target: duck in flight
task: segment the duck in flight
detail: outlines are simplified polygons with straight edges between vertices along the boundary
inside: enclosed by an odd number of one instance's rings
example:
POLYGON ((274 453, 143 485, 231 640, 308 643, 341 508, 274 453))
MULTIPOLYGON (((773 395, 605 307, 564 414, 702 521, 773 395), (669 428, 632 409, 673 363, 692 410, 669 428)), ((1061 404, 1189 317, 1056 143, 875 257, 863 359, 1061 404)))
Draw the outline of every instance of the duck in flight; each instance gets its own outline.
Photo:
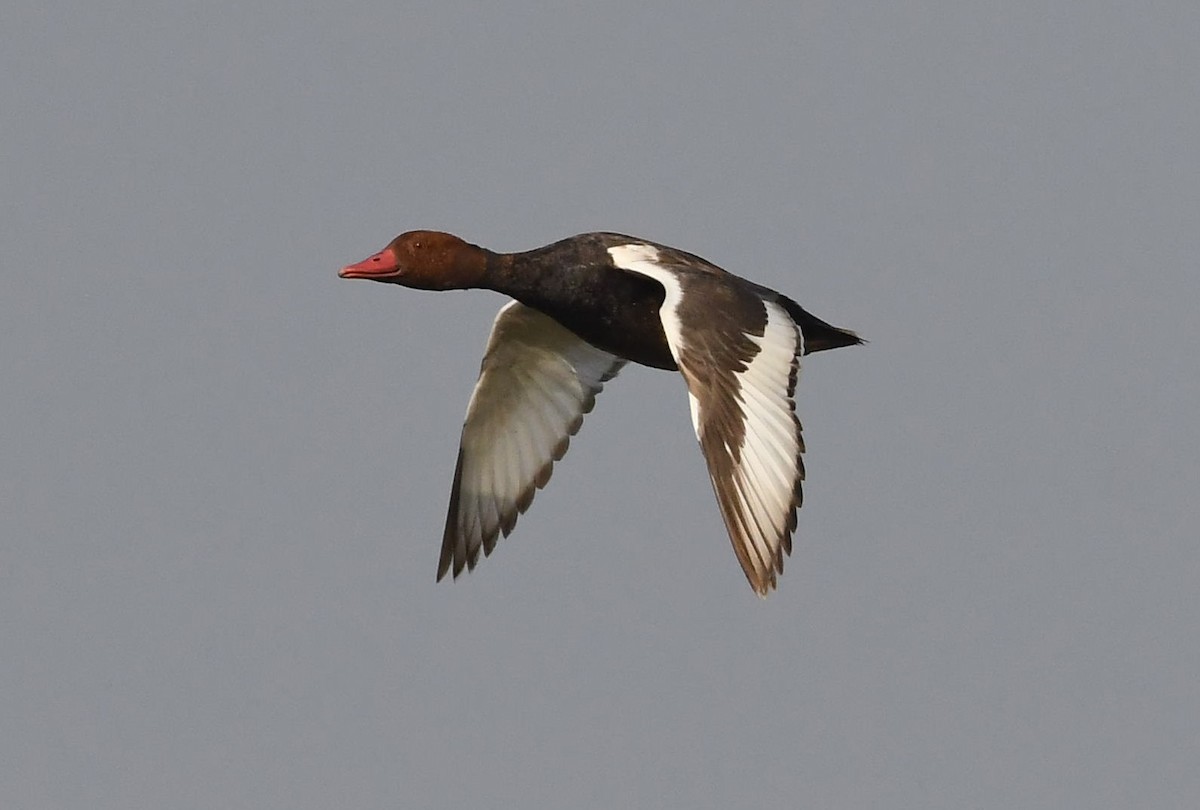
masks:
POLYGON ((544 487, 603 386, 628 362, 682 373, 687 386, 692 422, 734 551, 752 588, 763 597, 772 589, 788 555, 802 497, 804 443, 793 397, 803 355, 864 342, 853 333, 819 320, 786 296, 730 273, 695 255, 639 238, 604 232, 582 234, 525 252, 499 254, 440 231, 411 231, 398 236, 384 250, 339 271, 342 278, 362 278, 424 290, 491 289, 515 299, 503 306, 495 319, 463 427, 436 578, 473 569, 481 554, 490 555, 500 535, 507 537, 540 488, 544 487))

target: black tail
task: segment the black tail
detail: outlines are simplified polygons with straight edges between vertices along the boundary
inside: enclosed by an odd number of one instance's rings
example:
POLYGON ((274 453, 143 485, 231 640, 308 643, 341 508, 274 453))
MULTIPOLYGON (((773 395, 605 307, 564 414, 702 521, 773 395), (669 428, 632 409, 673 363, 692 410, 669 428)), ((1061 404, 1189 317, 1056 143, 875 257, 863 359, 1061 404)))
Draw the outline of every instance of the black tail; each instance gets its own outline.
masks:
POLYGON ((852 331, 835 327, 800 309, 801 317, 796 319, 804 338, 804 353, 807 354, 847 346, 862 344, 866 342, 852 331))
POLYGON ((780 302, 799 326, 804 339, 804 353, 807 354, 847 346, 863 344, 864 340, 857 336, 854 332, 836 327, 812 315, 786 296, 780 296, 780 302))

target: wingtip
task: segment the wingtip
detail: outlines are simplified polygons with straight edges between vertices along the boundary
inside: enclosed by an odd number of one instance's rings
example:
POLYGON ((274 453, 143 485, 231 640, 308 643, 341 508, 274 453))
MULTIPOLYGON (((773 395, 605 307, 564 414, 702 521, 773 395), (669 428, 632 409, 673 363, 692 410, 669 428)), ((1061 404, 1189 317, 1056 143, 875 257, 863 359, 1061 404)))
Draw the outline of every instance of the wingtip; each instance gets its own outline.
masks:
POLYGON ((765 600, 776 588, 776 579, 773 575, 756 583, 754 580, 750 580, 750 584, 756 595, 761 599, 765 600))

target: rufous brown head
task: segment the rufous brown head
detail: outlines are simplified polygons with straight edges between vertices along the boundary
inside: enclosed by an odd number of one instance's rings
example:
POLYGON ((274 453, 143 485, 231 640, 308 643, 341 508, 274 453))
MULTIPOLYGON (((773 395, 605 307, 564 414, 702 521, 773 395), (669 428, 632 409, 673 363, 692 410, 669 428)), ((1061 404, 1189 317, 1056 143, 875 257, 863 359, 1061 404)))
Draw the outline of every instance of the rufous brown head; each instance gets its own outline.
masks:
POLYGON ((341 278, 361 278, 397 284, 412 288, 431 290, 461 289, 476 286, 486 272, 487 256, 486 251, 455 236, 444 232, 419 230, 407 232, 395 238, 386 248, 362 261, 345 267, 338 273, 341 278))

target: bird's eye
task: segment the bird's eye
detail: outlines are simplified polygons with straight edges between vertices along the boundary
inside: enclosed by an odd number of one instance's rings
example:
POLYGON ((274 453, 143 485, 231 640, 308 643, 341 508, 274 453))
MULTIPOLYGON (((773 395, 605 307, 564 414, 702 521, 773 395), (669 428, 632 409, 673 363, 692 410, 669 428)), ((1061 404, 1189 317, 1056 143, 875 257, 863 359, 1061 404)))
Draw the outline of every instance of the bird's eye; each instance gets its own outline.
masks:
POLYGON ((416 240, 413 244, 414 249, 418 249, 422 248, 422 242, 416 240))

